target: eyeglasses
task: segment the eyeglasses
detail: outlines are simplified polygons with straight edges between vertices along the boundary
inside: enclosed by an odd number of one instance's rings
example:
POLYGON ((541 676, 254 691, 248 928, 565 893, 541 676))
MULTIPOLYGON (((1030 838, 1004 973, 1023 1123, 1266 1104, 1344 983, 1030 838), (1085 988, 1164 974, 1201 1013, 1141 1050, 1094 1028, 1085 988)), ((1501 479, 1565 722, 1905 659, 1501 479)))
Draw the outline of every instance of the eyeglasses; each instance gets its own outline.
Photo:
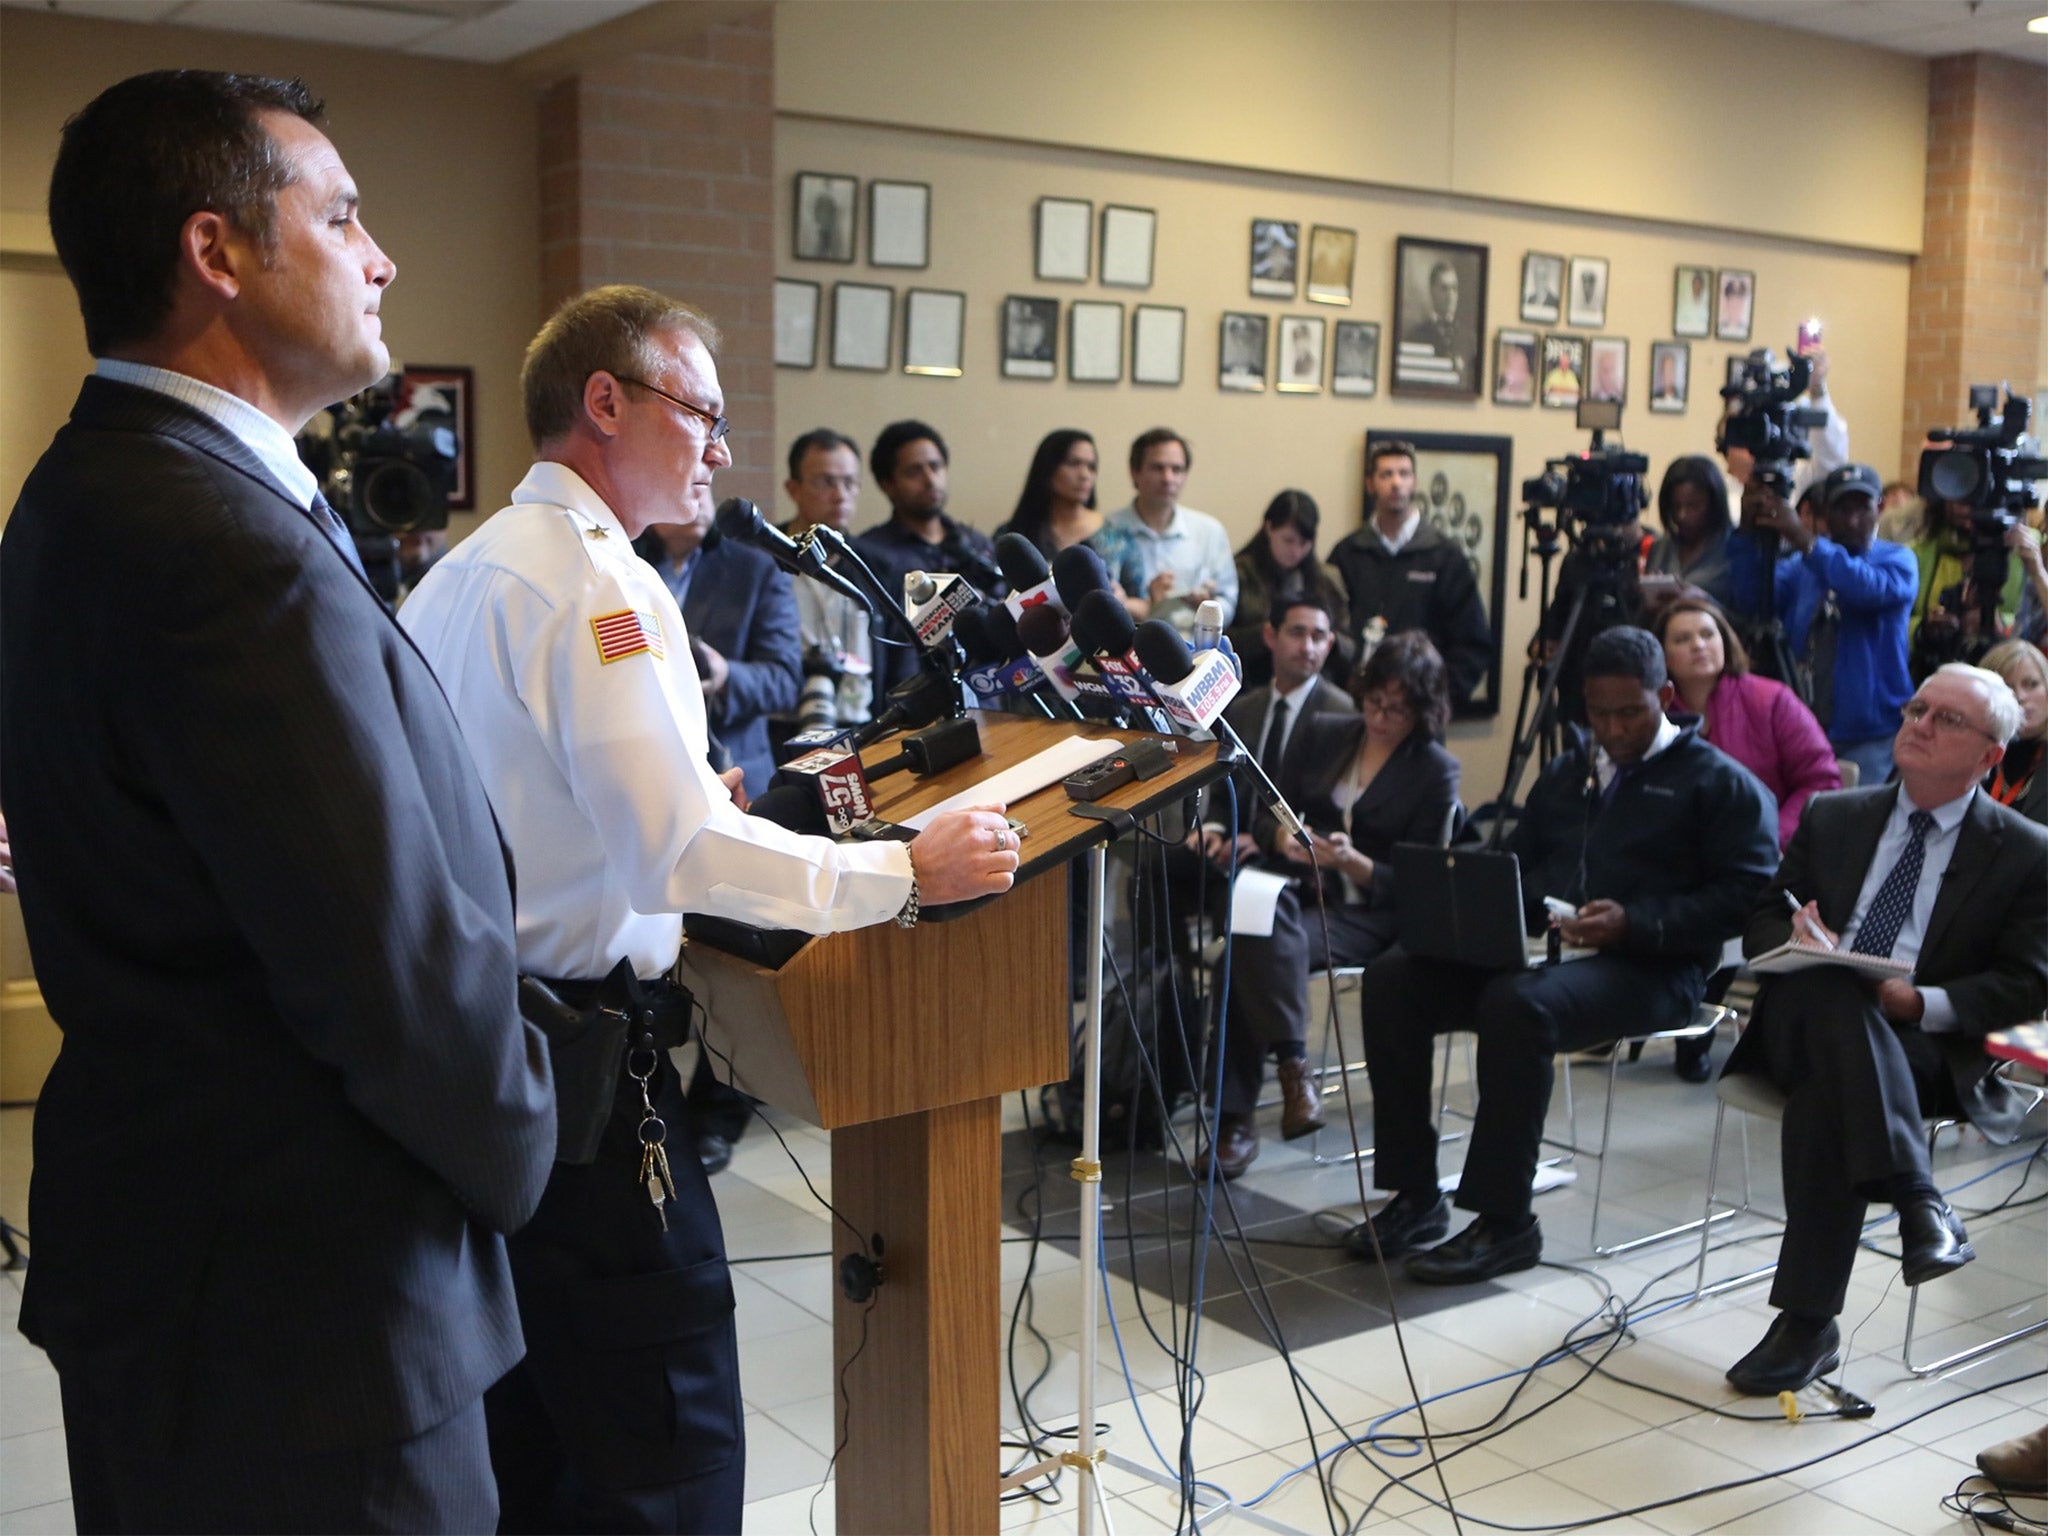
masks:
POLYGON ((1937 708, 1922 700, 1915 699, 1907 703, 1902 710, 1903 717, 1909 723, 1916 724, 1931 717, 1937 728, 1953 732, 1968 731, 1995 741, 1996 737, 1971 721, 1957 710, 1950 708, 1937 708))
POLYGON ((1406 702, 1391 700, 1386 695, 1376 694, 1368 696, 1361 700, 1361 706, 1365 712, 1396 718, 1413 718, 1414 711, 1406 702))
POLYGON ((727 418, 675 396, 641 379, 620 375, 619 382, 634 385, 646 389, 667 401, 686 410, 710 423, 707 441, 714 444, 723 441, 729 430, 730 424, 727 418))
POLYGON ((826 491, 858 493, 860 482, 858 476, 812 475, 804 477, 802 483, 813 488, 826 491))

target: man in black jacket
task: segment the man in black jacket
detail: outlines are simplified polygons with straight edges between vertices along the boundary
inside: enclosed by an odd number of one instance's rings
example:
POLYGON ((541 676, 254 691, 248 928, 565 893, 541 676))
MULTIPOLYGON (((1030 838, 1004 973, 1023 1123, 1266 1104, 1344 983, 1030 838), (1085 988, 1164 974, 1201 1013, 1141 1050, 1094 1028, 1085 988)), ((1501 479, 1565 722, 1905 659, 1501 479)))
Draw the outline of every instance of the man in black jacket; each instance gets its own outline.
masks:
POLYGON ((1373 509, 1366 525, 1337 544, 1328 560, 1345 583, 1352 635, 1360 641, 1358 663, 1362 665, 1372 644, 1385 635, 1417 627, 1427 633, 1446 663, 1454 713, 1467 713, 1475 691, 1495 664, 1495 642, 1470 560, 1415 507, 1415 450, 1409 443, 1391 440, 1374 444, 1367 469, 1373 509))
MULTIPOLYGON (((1578 913, 1560 924, 1564 943, 1600 952, 1578 961, 1504 973, 1392 951, 1366 971, 1360 997, 1375 1108, 1375 1183, 1397 1193, 1373 1218, 1379 1249, 1392 1257, 1447 1232, 1450 1214, 1437 1184, 1437 1135, 1429 1116, 1434 1035, 1463 1028, 1476 1032, 1479 1101, 1456 1204, 1479 1215, 1457 1238, 1408 1257, 1408 1274, 1427 1283, 1465 1283, 1536 1265, 1543 1245, 1530 1200, 1557 1052, 1679 1025, 1691 1017, 1722 949, 1777 866, 1776 810, 1769 794, 1747 770, 1663 713, 1671 697, 1661 645, 1643 630, 1619 626, 1588 643, 1584 681, 1592 739, 1552 759, 1532 791, 1509 845, 1518 856, 1530 932, 1542 931, 1545 896, 1570 902, 1578 913)), ((1362 1226, 1351 1235, 1353 1251, 1371 1257, 1372 1240, 1362 1226)))

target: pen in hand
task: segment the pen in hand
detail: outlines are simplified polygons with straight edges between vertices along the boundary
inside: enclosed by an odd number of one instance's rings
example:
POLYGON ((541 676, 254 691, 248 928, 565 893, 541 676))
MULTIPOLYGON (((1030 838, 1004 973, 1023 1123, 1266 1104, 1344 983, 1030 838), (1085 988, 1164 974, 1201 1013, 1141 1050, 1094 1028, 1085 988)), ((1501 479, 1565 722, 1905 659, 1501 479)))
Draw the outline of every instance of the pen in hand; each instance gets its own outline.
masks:
MULTIPOLYGON (((1781 896, 1793 920, 1796 938, 1802 937, 1800 931, 1805 909, 1789 889, 1781 889, 1781 896)), ((1809 921, 1803 925, 1804 931, 1803 937, 1806 942, 1815 943, 1829 951, 1836 951, 1836 943, 1809 921)))

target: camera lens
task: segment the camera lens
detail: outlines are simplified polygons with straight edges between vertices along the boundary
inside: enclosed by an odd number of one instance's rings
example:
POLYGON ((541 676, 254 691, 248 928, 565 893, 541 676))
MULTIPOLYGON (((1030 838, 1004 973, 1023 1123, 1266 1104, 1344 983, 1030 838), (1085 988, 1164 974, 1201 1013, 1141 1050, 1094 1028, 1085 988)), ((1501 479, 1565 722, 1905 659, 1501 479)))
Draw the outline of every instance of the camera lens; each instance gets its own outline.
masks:
POLYGON ((1983 483, 1983 471, 1975 455, 1961 451, 1948 451, 1936 458, 1929 472, 1929 482, 1937 497, 1943 500, 1965 502, 1975 499, 1983 483))
POLYGON ((406 532, 420 526, 435 508, 438 493, 428 476, 413 464, 395 460, 388 460, 371 466, 364 466, 358 486, 360 508, 375 525, 390 532, 406 532))

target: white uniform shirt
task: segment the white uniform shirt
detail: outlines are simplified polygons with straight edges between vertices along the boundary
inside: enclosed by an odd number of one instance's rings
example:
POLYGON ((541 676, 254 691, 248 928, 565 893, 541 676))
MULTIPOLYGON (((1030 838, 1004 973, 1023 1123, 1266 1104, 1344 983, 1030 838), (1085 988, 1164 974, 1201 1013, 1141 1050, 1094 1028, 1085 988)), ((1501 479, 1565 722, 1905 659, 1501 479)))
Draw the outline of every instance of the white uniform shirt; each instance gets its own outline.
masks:
POLYGON ((643 979, 665 972, 678 954, 684 910, 814 933, 847 930, 889 919, 908 901, 912 869, 903 843, 840 845, 740 813, 706 761, 708 724, 680 612, 658 572, 636 554, 616 516, 579 476, 559 463, 535 463, 502 510, 430 569, 399 615, 449 697, 516 862, 517 955, 523 972, 553 978, 601 979, 624 956, 643 979))

